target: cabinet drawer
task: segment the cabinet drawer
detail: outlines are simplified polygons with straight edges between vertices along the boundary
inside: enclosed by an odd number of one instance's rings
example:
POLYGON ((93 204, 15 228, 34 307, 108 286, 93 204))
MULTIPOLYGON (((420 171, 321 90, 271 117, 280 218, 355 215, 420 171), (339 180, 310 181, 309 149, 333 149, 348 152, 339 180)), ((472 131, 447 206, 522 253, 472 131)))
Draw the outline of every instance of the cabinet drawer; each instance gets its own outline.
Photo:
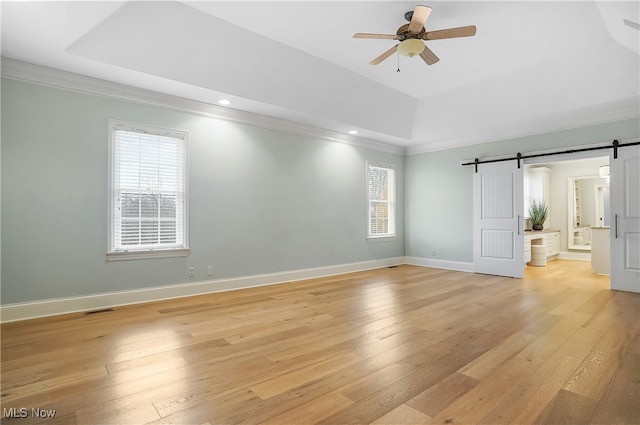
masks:
POLYGON ((543 236, 544 243, 548 248, 548 256, 558 255, 560 252, 560 236, 559 232, 553 232, 555 233, 550 233, 543 236))

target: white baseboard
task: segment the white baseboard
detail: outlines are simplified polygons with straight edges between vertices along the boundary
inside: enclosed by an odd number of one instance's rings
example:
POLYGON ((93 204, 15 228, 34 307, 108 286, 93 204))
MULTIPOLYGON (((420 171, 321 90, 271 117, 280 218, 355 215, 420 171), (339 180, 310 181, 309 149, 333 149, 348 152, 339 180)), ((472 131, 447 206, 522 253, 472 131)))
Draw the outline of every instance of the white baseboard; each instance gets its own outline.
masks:
POLYGON ((399 265, 405 263, 405 257, 390 258, 338 265, 281 272, 233 278, 229 278, 132 290, 73 297, 9 304, 0 306, 0 322, 4 323, 70 313, 92 311, 126 305, 226 291, 328 276, 399 265))
POLYGON ((560 259, 572 260, 581 261, 591 261, 591 253, 589 252, 560 252, 560 253, 557 258, 560 259))
POLYGON ((474 267, 473 263, 444 260, 433 259, 420 257, 405 257, 404 263, 409 265, 413 265, 427 267, 459 271, 468 272, 473 272, 474 267))

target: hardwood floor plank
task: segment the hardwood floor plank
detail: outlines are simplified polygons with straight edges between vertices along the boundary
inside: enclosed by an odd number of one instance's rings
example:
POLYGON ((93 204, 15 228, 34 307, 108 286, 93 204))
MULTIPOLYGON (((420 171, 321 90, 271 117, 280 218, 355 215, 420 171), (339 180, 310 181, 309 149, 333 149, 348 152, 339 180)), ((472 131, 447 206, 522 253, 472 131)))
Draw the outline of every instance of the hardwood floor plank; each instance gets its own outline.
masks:
MULTIPOLYGON (((342 343, 348 342, 353 350, 359 345, 363 345, 378 340, 377 336, 375 332, 398 323, 401 319, 400 317, 392 316, 383 319, 377 320, 361 326, 355 326, 352 324, 342 324, 328 330, 326 337, 320 338, 315 338, 313 344, 298 344, 268 355, 268 358, 273 361, 283 361, 306 355, 324 349, 329 349, 342 343)), ((317 334, 322 336, 322 333, 317 334)))
POLYGON ((347 398, 337 393, 329 393, 329 394, 316 398, 295 408, 261 423, 265 425, 278 425, 303 424, 307 423, 310 424, 320 422, 325 418, 350 406, 353 402, 347 398))
POLYGON ((207 363, 213 360, 218 361, 225 361, 231 359, 238 359, 242 360, 246 357, 264 357, 269 354, 282 350, 283 348, 309 340, 311 332, 307 327, 284 330, 284 331, 273 333, 268 333, 264 336, 224 346, 218 345, 210 345, 205 342, 193 345, 189 345, 183 348, 183 355, 190 364, 195 365, 202 363, 207 363))
POLYGON ((264 399, 270 398, 276 395, 305 384, 306 383, 320 378, 332 372, 349 366, 362 360, 363 358, 351 352, 346 352, 341 354, 336 355, 332 358, 280 376, 250 387, 250 389, 264 399))
POLYGON ((530 361, 517 357, 513 357, 491 373, 491 379, 483 379, 473 388, 460 396, 452 403, 431 418, 428 424, 456 423, 478 423, 507 397, 513 389, 535 372, 530 361))
POLYGON ((462 367, 458 372, 478 380, 488 376, 493 370, 518 353, 527 346, 531 344, 537 337, 527 333, 517 332, 499 343, 478 358, 462 367))
POLYGON ((233 424, 258 423, 295 408, 316 398, 337 390, 392 363, 396 356, 390 356, 386 353, 382 353, 372 358, 366 359, 350 367, 333 372, 322 379, 311 382, 303 386, 285 392, 265 401, 256 396, 257 400, 252 400, 229 412, 215 418, 216 423, 233 424))
POLYGON ((153 405, 144 405, 128 406, 122 409, 118 409, 109 411, 95 410, 91 407, 77 411, 76 414, 77 425, 127 425, 132 424, 147 423, 159 418, 159 416, 153 405))
POLYGON ((640 355, 629 351, 621 363, 612 380, 605 390, 597 406, 593 415, 589 421, 589 424, 631 424, 639 422, 640 412, 640 355))
MULTIPOLYGON (((195 389, 180 396, 174 396, 164 399, 158 396, 153 404, 161 418, 167 418, 169 421, 178 419, 178 423, 186 418, 193 423, 194 420, 193 414, 199 418, 213 418, 224 414, 252 402, 261 402, 261 398, 251 391, 243 388, 234 391, 220 392, 216 386, 211 387, 195 389)), ((187 391, 192 390, 187 387, 187 391)), ((198 419, 195 422, 202 420, 198 419)))
MULTIPOLYGON (((564 302, 552 310, 549 311, 550 314, 562 315, 566 315, 570 314, 574 312, 580 307, 591 299, 595 295, 602 291, 594 290, 586 290, 575 294, 569 299, 564 302)), ((586 314, 588 314, 586 311, 582 311, 586 314)))
POLYGON ((629 347, 631 340, 628 329, 620 328, 612 326, 598 343, 587 357, 578 367, 573 374, 568 380, 562 389, 596 400, 600 399, 605 389, 615 372, 625 351, 629 347))
POLYGON ((384 368, 394 363, 404 362, 408 358, 424 350, 426 345, 428 345, 428 341, 423 341, 416 339, 400 345, 395 346, 384 351, 367 358, 368 362, 367 363, 372 365, 377 370, 384 368))
POLYGON ((353 347, 353 351, 357 354, 368 358, 376 355, 396 347, 401 346, 407 343, 414 341, 418 342, 427 340, 429 337, 427 332, 418 328, 410 328, 386 337, 383 332, 382 336, 372 340, 368 343, 363 344, 353 347))
POLYGON ((636 334, 631 342, 629 350, 633 353, 638 354, 640 354, 640 329, 636 330, 636 334))
POLYGON ((425 423, 430 417, 419 411, 405 404, 403 404, 393 410, 370 424, 375 425, 420 425, 425 423))
POLYGON ((561 320, 552 328, 537 339, 517 354, 517 357, 522 358, 537 365, 542 363, 549 357, 569 338, 591 318, 591 314, 577 313, 569 316, 563 316, 561 320))
POLYGON ((175 369, 184 367, 188 364, 181 356, 162 361, 150 361, 150 359, 142 358, 139 363, 144 363, 133 367, 129 362, 125 367, 121 362, 113 365, 107 365, 107 370, 110 375, 117 374, 125 375, 129 378, 143 377, 148 375, 165 372, 169 373, 175 369))
POLYGON ((11 386, 3 385, 2 394, 2 399, 3 403, 10 402, 25 396, 37 396, 45 394, 54 389, 63 389, 67 387, 99 380, 108 375, 106 369, 105 366, 94 368, 87 370, 82 370, 40 381, 37 380, 23 385, 11 386))
POLYGON ((339 390, 340 394, 355 402, 363 399, 369 396, 376 391, 379 386, 385 386, 397 381, 412 373, 414 369, 411 366, 394 363, 361 378, 344 387, 339 390))
POLYGON ((615 291, 605 290, 598 290, 589 298, 581 305, 575 310, 576 312, 590 314, 594 314, 599 312, 609 301, 615 294, 615 291))
POLYGON ((232 344, 258 338, 262 338, 271 333, 280 333, 284 331, 293 329, 304 328, 312 324, 323 321, 332 319, 333 316, 322 314, 313 314, 307 317, 297 320, 292 320, 290 317, 283 320, 288 323, 274 323, 271 330, 265 329, 264 324, 257 324, 251 328, 244 327, 236 333, 225 336, 224 339, 232 344))
MULTIPOLYGON (((540 425, 565 425, 586 424, 591 416, 594 408, 594 400, 565 390, 560 390, 557 395, 543 412, 539 416, 533 424, 540 425)), ((612 423, 607 424, 612 425, 612 423)))
POLYGON ((428 388, 447 377, 457 369, 482 353, 480 348, 471 344, 474 337, 482 332, 477 330, 468 330, 459 333, 452 337, 440 343, 440 347, 447 347, 447 350, 443 350, 433 357, 433 346, 412 355, 400 363, 412 366, 413 370, 411 374, 390 384, 385 386, 341 412, 326 419, 321 422, 327 424, 336 423, 347 424, 368 423, 388 413, 401 404, 405 403, 428 388), (432 366, 439 363, 438 368, 432 366), (444 357, 447 361, 442 361, 444 357))
POLYGON ((468 392, 478 384, 478 380, 459 373, 454 373, 411 399, 406 404, 432 417, 448 406, 461 396, 468 392))
POLYGON ((574 334, 546 360, 537 367, 536 372, 530 376, 518 385, 514 385, 510 394, 486 416, 479 422, 488 425, 501 422, 506 423, 532 423, 543 409, 550 403, 572 374, 602 337, 604 333, 600 328, 588 328, 582 327, 574 334))

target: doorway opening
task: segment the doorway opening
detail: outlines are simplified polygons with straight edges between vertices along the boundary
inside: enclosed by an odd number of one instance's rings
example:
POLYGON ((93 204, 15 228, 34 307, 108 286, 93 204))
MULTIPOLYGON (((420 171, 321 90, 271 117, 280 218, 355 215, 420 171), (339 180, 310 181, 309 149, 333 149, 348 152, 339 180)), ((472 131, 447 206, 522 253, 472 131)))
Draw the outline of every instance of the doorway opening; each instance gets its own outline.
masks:
MULTIPOLYGON (((610 273, 610 248, 609 236, 611 221, 609 194, 609 157, 598 153, 587 153, 581 156, 545 158, 535 158, 525 163, 523 181, 525 228, 525 258, 523 266, 527 268, 536 267, 536 274, 542 273, 553 268, 545 268, 547 263, 557 259, 590 262, 592 273, 608 277, 610 273), (533 201, 544 202, 548 209, 548 216, 541 233, 532 231, 529 209, 533 201), (532 249, 532 256, 537 252, 545 257, 542 261, 527 256, 528 243, 532 249)), ((580 267, 583 273, 589 268, 580 267)))

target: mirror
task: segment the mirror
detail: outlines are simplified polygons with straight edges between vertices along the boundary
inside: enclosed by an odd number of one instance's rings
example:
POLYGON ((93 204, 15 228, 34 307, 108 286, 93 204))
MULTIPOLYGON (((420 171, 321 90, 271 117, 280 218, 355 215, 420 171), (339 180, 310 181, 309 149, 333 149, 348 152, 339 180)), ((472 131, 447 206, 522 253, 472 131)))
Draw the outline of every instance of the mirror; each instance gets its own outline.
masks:
POLYGON ((609 201, 609 184, 608 177, 596 176, 573 177, 569 178, 569 210, 573 214, 569 214, 568 233, 568 249, 584 251, 591 251, 591 227, 608 227, 610 224, 609 201))

